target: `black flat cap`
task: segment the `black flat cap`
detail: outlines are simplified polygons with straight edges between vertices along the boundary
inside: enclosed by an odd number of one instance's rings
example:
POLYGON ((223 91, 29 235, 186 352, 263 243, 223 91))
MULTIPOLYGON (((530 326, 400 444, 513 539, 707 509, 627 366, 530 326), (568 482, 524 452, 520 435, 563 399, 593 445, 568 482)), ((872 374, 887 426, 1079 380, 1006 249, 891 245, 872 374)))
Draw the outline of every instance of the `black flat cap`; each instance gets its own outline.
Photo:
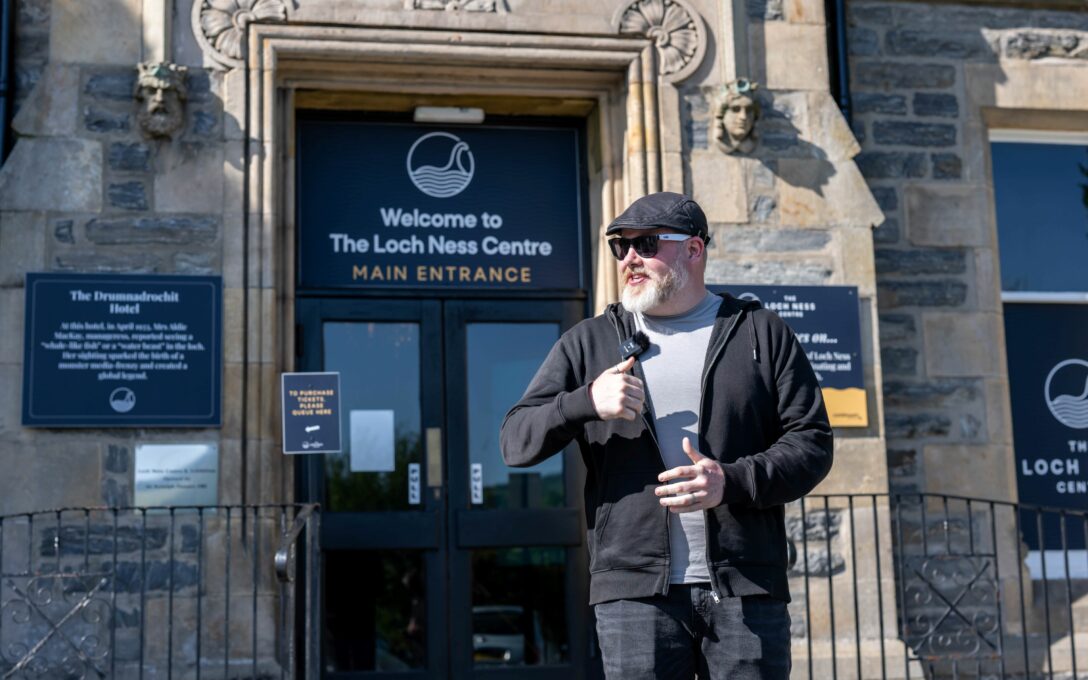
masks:
POLYGON ((670 192, 660 192, 645 196, 636 200, 607 227, 606 235, 612 235, 624 229, 642 229, 667 228, 691 235, 700 237, 709 244, 707 220, 703 211, 695 201, 686 195, 670 192))

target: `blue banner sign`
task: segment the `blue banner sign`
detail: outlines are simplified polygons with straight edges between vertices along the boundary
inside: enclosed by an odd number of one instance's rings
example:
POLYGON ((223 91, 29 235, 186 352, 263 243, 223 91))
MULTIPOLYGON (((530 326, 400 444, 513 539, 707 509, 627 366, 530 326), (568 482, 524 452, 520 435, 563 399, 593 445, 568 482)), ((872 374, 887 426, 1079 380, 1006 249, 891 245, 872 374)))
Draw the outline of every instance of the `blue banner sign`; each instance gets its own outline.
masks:
POLYGON ((849 286, 767 286, 739 284, 707 286, 714 292, 727 291, 737 298, 759 300, 765 308, 776 312, 794 331, 819 379, 830 421, 836 427, 868 427, 867 396, 864 387, 857 288, 849 286))
POLYGON ((289 454, 316 453, 335 453, 341 451, 340 376, 339 372, 316 372, 312 373, 282 373, 281 396, 282 400, 283 452, 289 454))
POLYGON ((299 286, 305 288, 371 288, 559 290, 583 288, 585 264, 579 133, 574 128, 485 125, 467 127, 302 119, 298 126, 299 286))
POLYGON ((22 423, 27 426, 80 427, 216 426, 220 424, 221 380, 221 309, 222 285, 220 277, 192 276, 29 273, 26 280, 23 400, 22 423))
MULTIPOLYGON (((1088 304, 1006 303, 1004 313, 1011 408, 1019 501, 1023 504, 1088 511, 1088 304)), ((1036 517, 1036 512, 1027 511, 1022 516, 1022 534, 1030 549, 1060 550, 1063 546, 1059 518, 1054 512, 1036 517), (1038 522, 1041 518, 1044 527, 1043 542, 1039 537, 1038 522)), ((1067 525, 1066 548, 1084 548, 1084 529, 1079 517, 1067 525)))

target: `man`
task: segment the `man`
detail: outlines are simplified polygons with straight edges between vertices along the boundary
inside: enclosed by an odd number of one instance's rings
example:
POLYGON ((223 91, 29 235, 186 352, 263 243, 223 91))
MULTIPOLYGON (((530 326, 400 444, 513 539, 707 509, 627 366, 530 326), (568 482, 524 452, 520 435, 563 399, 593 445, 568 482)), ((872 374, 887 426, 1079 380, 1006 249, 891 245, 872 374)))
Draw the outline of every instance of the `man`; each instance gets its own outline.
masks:
POLYGON ((579 323, 561 337, 502 426, 501 447, 508 465, 532 466, 577 441, 586 467, 585 503, 591 576, 590 593, 607 677, 616 679, 675 678, 786 679, 790 671, 787 560, 783 505, 809 492, 827 473, 832 463, 832 435, 815 375, 795 337, 781 319, 754 303, 708 293, 704 284, 708 233, 705 215, 692 199, 676 193, 658 193, 636 200, 607 230, 610 252, 619 259, 624 285, 621 304, 611 304, 603 315, 579 323))

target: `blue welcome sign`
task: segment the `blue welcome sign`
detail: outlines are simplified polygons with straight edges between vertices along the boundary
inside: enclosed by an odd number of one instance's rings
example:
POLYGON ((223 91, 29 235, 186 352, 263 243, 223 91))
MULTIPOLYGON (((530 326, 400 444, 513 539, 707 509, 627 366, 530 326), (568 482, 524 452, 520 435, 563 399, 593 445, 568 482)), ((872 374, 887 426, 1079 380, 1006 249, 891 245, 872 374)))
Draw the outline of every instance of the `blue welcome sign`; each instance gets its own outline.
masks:
POLYGON ((220 424, 221 380, 221 277, 198 276, 61 274, 29 273, 26 279, 23 400, 22 423, 27 426, 59 427, 162 426, 212 426, 220 424))
POLYGON ((303 118, 298 124, 299 174, 299 286, 305 288, 366 288, 567 290, 583 288, 585 266, 580 137, 575 128, 489 125, 448 127, 303 118))

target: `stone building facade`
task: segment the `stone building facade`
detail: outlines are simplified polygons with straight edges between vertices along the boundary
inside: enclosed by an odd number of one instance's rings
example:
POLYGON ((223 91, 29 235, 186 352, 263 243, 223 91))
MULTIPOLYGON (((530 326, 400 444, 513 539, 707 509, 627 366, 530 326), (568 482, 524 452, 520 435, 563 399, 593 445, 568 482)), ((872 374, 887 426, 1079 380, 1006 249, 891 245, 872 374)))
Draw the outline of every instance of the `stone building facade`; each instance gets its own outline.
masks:
MULTIPOLYGON (((835 285, 857 287, 868 426, 837 430, 836 467, 817 493, 877 495, 856 529, 844 501, 833 500, 816 519, 791 518, 791 539, 828 545, 803 555, 810 575, 828 578, 791 609, 799 637, 832 639, 831 648, 808 646, 795 663, 835 656, 835 622, 822 604, 880 612, 838 627, 838 636, 858 631, 856 657, 886 654, 902 663, 892 548, 887 539, 866 555, 877 567, 849 565, 847 543, 867 546, 893 531, 887 492, 941 493, 1014 501, 1017 496, 988 133, 992 127, 1082 131, 1088 118, 1088 14, 1076 6, 850 1, 839 24, 823 0, 642 0, 533 2, 525 0, 18 0, 15 27, 15 146, 0 171, 0 464, 19 473, 0 481, 0 515, 11 516, 65 507, 127 507, 134 503, 134 453, 139 444, 214 442, 218 453, 218 502, 225 506, 324 500, 305 492, 303 466, 281 453, 280 374, 307 368, 303 312, 318 295, 300 288, 296 253, 300 240, 299 111, 407 119, 420 106, 477 108, 503 121, 575 120, 584 134, 585 243, 590 275, 567 299, 588 314, 617 297, 615 266, 600 247, 602 228, 633 199, 660 190, 688 192, 705 208, 714 237, 707 278, 717 284, 835 285), (22 426, 25 276, 29 272, 208 275, 223 277, 222 423, 216 428, 33 428, 22 426), (754 148, 735 154, 720 147, 717 116, 725 87, 742 79, 758 83, 754 148), (141 113, 154 92, 139 64, 173 64, 184 74, 168 90, 184 109, 181 125, 165 134, 150 132, 141 113), (837 64, 828 25, 847 34, 846 62, 837 64), (833 83, 844 64, 850 80, 833 83)), ((276 607, 271 589, 244 635, 271 639, 276 607)), ((201 592, 198 576, 159 561, 153 591, 168 592, 164 572, 201 592)), ((220 552, 239 539, 219 519, 207 534, 220 552)), ((589 649, 569 650, 568 662, 592 669, 589 649)), ((571 614, 575 632, 589 640, 585 619, 571 614)), ((421 290, 403 299, 453 301, 421 290)), ((371 305, 373 296, 355 291, 340 296, 371 305)), ((584 583, 571 582, 567 597, 583 596, 584 583)), ((180 545, 198 529, 175 528, 180 545)), ((268 543, 275 541, 276 519, 267 518, 268 543)), ((1007 577, 1020 567, 1005 553, 1007 577)), ((580 557, 571 556, 571 571, 585 570, 580 557)))

